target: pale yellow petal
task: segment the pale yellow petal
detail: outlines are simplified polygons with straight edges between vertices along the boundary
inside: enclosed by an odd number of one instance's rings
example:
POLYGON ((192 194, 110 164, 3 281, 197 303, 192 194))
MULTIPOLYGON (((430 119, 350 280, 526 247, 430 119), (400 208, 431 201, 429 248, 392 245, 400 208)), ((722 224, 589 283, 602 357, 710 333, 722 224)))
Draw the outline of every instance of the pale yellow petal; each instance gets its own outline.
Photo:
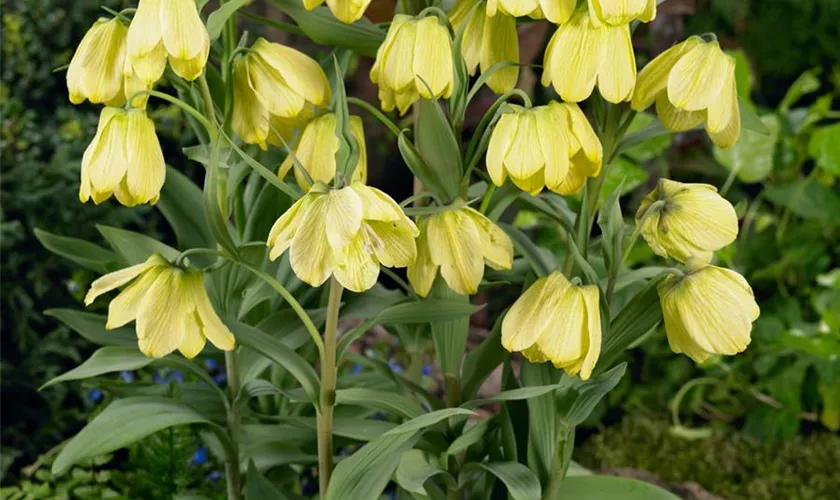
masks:
POLYGON ((519 180, 530 178, 544 168, 544 160, 537 135, 536 113, 532 110, 527 110, 518 115, 518 127, 515 135, 511 140, 511 144, 504 158, 505 169, 512 178, 519 180))
POLYGON ((119 111, 110 119, 102 132, 99 142, 89 159, 88 172, 91 181, 92 191, 99 193, 111 193, 123 179, 126 173, 128 162, 126 154, 127 142, 128 117, 124 111, 119 111))
POLYGON ((165 180, 166 171, 164 159, 160 144, 156 135, 154 123, 147 116, 145 110, 135 110, 128 111, 128 128, 126 144, 127 148, 126 157, 128 164, 126 175, 126 185, 132 197, 139 203, 147 203, 159 196, 160 192, 165 180))
POLYGON ((204 348, 206 340, 202 333, 196 311, 194 311, 186 315, 184 322, 184 334, 183 339, 178 347, 178 349, 185 358, 190 359, 196 357, 204 348))
MULTIPOLYGON (((519 63, 519 55, 518 38, 515 19, 507 15, 501 14, 486 19, 483 29, 480 56, 481 73, 486 71, 494 64, 505 61, 519 63)), ((496 93, 502 93, 515 88, 519 75, 519 66, 510 66, 500 69, 496 69, 487 81, 487 86, 496 93)), ((481 13, 479 12, 473 17, 479 17, 481 13)))
POLYGON ((674 66, 669 74, 667 88, 668 99, 676 108, 685 111, 697 111, 706 109, 719 98, 724 85, 727 81, 726 75, 734 70, 734 60, 722 52, 717 41, 697 45, 687 51, 674 66))
POLYGON ((392 24, 389 30, 389 37, 393 31, 393 41, 385 50, 382 55, 379 82, 380 86, 398 92, 405 89, 410 85, 414 86, 415 76, 415 67, 414 63, 415 51, 416 21, 409 20, 398 24, 392 24))
POLYGON ((139 0, 136 12, 134 14, 128 32, 127 48, 128 56, 134 59, 144 56, 155 50, 162 42, 160 12, 161 4, 162 0, 139 0))
POLYGON ((161 35, 167 51, 172 58, 183 60, 190 60, 201 54, 204 49, 204 37, 207 33, 206 29, 198 14, 196 5, 194 0, 162 0, 160 7, 160 23, 161 35))
POLYGON ((540 0, 541 9, 546 19, 550 22, 558 25, 567 23, 573 15, 576 7, 577 0, 540 0))
POLYGON ((461 53, 470 75, 474 75, 481 61, 484 32, 485 20, 488 19, 480 8, 471 11, 472 6, 476 4, 470 0, 459 0, 450 15, 450 19, 456 32, 460 30, 466 21, 466 25, 461 42, 461 53), (464 19, 468 15, 470 16, 464 19))
MULTIPOLYGON (((556 39, 545 53, 545 70, 548 74, 548 79, 565 102, 579 102, 589 97, 593 91, 599 71, 604 66, 603 61, 607 57, 605 40, 600 30, 591 26, 588 14, 579 13, 568 23, 559 27, 555 35, 556 39)), ((546 85, 546 75, 544 74, 542 83, 546 85)))
POLYGON ((713 132, 709 129, 709 134, 715 145, 721 148, 728 148, 733 146, 738 141, 741 131, 741 123, 740 112, 736 84, 733 78, 729 92, 724 92, 723 100, 728 100, 731 111, 729 115, 729 121, 724 128, 717 132, 713 132))
POLYGON ((481 213, 467 206, 464 210, 472 219, 477 226, 481 237, 481 248, 486 264, 496 270, 506 270, 512 268, 513 254, 513 244, 511 239, 502 229, 481 213))
POLYGON ((549 276, 539 279, 518 298, 505 317, 502 324, 502 345, 510 352, 524 351, 534 346, 544 331, 550 327, 554 320, 554 314, 557 310, 556 303, 549 300, 556 294, 561 294, 571 285, 560 272, 553 272, 549 276))
POLYGON ((147 356, 154 358, 160 358, 172 352, 180 346, 185 334, 186 324, 186 315, 192 310, 188 294, 185 288, 184 272, 177 268, 168 268, 163 270, 151 286, 140 306, 136 320, 139 349, 147 356))
POLYGON ((568 120, 565 109, 559 106, 541 106, 534 109, 536 121, 538 142, 545 166, 544 176, 546 185, 550 188, 559 185, 568 174, 570 155, 568 149, 568 141, 567 137, 571 132, 567 124, 568 120))
POLYGON ((362 202, 355 190, 348 186, 338 190, 330 190, 326 196, 327 200, 325 208, 326 237, 334 251, 339 251, 355 240, 361 228, 363 207, 362 202))
POLYGON ((150 287, 166 267, 163 265, 149 267, 143 271, 139 278, 130 284, 122 291, 110 302, 109 307, 106 325, 106 329, 113 329, 121 327, 136 319, 139 310, 143 300, 146 298, 150 287))
POLYGON ((491 179, 496 186, 502 186, 507 176, 504 165, 505 160, 517 133, 520 112, 509 112, 502 115, 492 131, 486 156, 487 171, 491 179))
POLYGON ((349 0, 326 0, 328 6, 335 17, 344 23, 349 24, 359 20, 364 14, 369 5, 371 0, 363 0, 359 1, 349 0))
POLYGON ((259 39, 254 45, 253 50, 257 51, 262 59, 281 76, 286 85, 302 96, 305 100, 316 105, 321 106, 328 104, 331 98, 329 82, 321 66, 312 58, 295 49, 276 43, 270 43, 263 39, 259 39))
POLYGON ((233 106, 231 120, 233 130, 246 144, 264 144, 269 134, 269 112, 260 102, 250 82, 247 58, 240 58, 233 63, 233 75, 232 79, 233 91, 233 106))
MULTIPOLYGON (((134 56, 129 54, 126 59, 128 68, 129 66, 137 76, 143 83, 146 88, 151 88, 151 86, 161 78, 166 67, 167 59, 166 50, 161 41, 158 45, 148 52, 143 54, 134 56)), ((124 70, 124 75, 128 73, 124 70)))
POLYGON ((204 29, 198 36, 204 37, 204 42, 198 54, 190 59, 182 59, 169 55, 169 61, 173 70, 176 74, 188 81, 194 81, 202 74, 209 55, 210 42, 208 33, 204 29))
POLYGON ((168 262, 157 254, 152 254, 145 262, 138 264, 104 275, 93 282, 84 300, 85 305, 89 305, 99 296, 124 285, 133 280, 143 272, 153 267, 163 265, 168 262))
MULTIPOLYGON (((499 0, 499 5, 502 11, 516 17, 521 17, 527 15, 540 7, 538 0, 499 0)), ((495 15, 487 13, 489 15, 495 15)))
POLYGON ((374 259, 373 250, 366 245, 364 235, 360 230, 348 243, 339 250, 341 256, 337 258, 334 270, 334 276, 343 287, 351 291, 359 293, 366 291, 375 285, 380 270, 378 262, 374 259))
POLYGON ((364 220, 387 221, 393 222, 401 220, 405 218, 402 208, 389 196, 378 189, 365 185, 360 182, 355 182, 351 186, 361 200, 363 209, 362 216, 364 220))
POLYGON ((271 247, 270 258, 273 261, 288 249, 292 242, 299 226, 302 214, 305 212, 305 206, 312 198, 308 196, 303 196, 281 215, 273 225, 267 239, 267 245, 271 247))
POLYGON ((656 96, 656 108, 657 114, 664 127, 672 131, 680 132, 690 130, 701 124, 705 119, 706 113, 702 111, 683 111, 678 109, 669 101, 667 93, 663 92, 656 96))
POLYGON ((614 103, 630 100, 636 81, 636 63, 631 38, 629 25, 602 28, 599 44, 604 45, 603 59, 598 72, 598 87, 603 97, 608 101, 614 103))
POLYGON ((417 250, 415 240, 413 224, 409 219, 391 222, 379 221, 368 221, 364 223, 367 227, 362 229, 365 236, 365 244, 368 249, 374 251, 376 257, 381 264, 387 267, 406 267, 414 262, 417 257, 417 250))
POLYGON ((286 117, 294 117, 301 113, 305 106, 306 102, 298 89, 294 89, 287 85, 279 73, 274 69, 256 52, 251 52, 251 59, 248 66, 252 84, 261 103, 268 109, 271 114, 286 117))
POLYGON ((417 91, 421 97, 427 99, 443 97, 450 97, 454 84, 454 75, 452 63, 451 37, 447 28, 440 23, 436 16, 427 16, 417 22, 413 59, 413 74, 417 91))
POLYGON ((195 310, 196 317, 199 321, 201 329, 202 336, 211 342, 214 346, 223 351, 232 351, 235 345, 235 339, 232 333, 222 321, 211 304, 205 288, 203 276, 201 272, 190 270, 189 275, 191 290, 191 295, 195 310))
POLYGON ((420 230, 419 234, 416 240, 417 255, 415 261, 407 267, 407 276, 411 285, 419 296, 423 297, 427 296, 432 286, 437 275, 438 266, 432 261, 428 244, 427 229, 427 223, 428 219, 424 219, 418 223, 420 230))
POLYGON ((691 37, 686 40, 673 46, 659 55, 645 66, 639 74, 631 104, 632 108, 638 112, 648 108, 655 102, 657 95, 666 90, 670 72, 683 55, 697 45, 703 43, 699 37, 691 37))
POLYGON ((306 230, 295 231, 290 250, 290 265, 298 278, 314 287, 321 286, 333 272, 333 252, 330 246, 327 235, 326 213, 329 202, 329 195, 314 195, 311 200, 306 203, 299 216, 300 220, 298 228, 306 228, 306 230))
POLYGON ((441 274, 451 289, 462 294, 474 294, 478 289, 479 284, 483 275, 484 267, 481 251, 481 237, 477 226, 467 214, 460 210, 450 210, 430 216, 428 224, 428 244, 432 262, 439 266, 441 274))
POLYGON ((555 290, 545 307, 557 308, 557 314, 553 316, 553 321, 540 336, 537 341, 540 350, 557 368, 565 368, 573 365, 585 356, 588 340, 584 338, 584 330, 586 323, 586 311, 582 295, 578 286, 570 286, 561 292, 555 290))
POLYGON ((600 296, 598 287, 594 285, 581 286, 580 291, 583 296, 587 317, 585 328, 587 335, 587 348, 585 356, 581 362, 579 374, 582 380, 587 380, 591 375, 596 365, 600 355, 602 338, 600 309, 599 308, 599 302, 600 296))

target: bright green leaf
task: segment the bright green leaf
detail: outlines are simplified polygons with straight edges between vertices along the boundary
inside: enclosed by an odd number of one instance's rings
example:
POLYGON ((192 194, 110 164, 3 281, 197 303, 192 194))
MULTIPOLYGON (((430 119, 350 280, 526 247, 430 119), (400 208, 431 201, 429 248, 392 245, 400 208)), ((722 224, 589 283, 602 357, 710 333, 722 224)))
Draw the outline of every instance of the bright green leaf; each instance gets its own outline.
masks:
POLYGON ((747 129, 743 130, 739 140, 732 148, 724 149, 714 146, 714 155, 718 162, 731 171, 734 170, 739 180, 745 183, 753 183, 760 182, 769 176, 773 168, 776 144, 781 130, 781 125, 777 115, 769 114, 761 117, 761 121, 769 131, 769 135, 764 135, 747 129))
POLYGON ((35 227, 34 233, 39 242, 48 250, 57 255, 64 257, 85 268, 100 274, 105 274, 109 271, 108 264, 120 264, 122 260, 116 253, 89 242, 75 238, 56 235, 35 227))
POLYGON ((593 476, 578 476, 566 477, 561 484, 557 500, 597 499, 602 500, 679 500, 677 496, 650 483, 628 478, 591 475, 593 476))

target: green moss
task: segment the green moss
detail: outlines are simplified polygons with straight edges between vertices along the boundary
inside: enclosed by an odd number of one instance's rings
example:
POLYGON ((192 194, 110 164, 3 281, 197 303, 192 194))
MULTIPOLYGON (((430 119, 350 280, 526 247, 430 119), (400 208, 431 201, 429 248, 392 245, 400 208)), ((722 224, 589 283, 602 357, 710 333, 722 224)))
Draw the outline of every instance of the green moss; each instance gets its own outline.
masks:
POLYGON ((728 433, 701 440, 690 440, 670 434, 667 423, 637 418, 626 418, 619 424, 589 438, 576 452, 575 460, 593 470, 621 467, 650 471, 669 483, 696 482, 712 493, 730 500, 741 499, 759 500, 766 499, 804 499, 811 500, 835 498, 840 488, 840 435, 829 433, 815 433, 805 436, 799 436, 777 445, 756 442, 736 433, 728 433))

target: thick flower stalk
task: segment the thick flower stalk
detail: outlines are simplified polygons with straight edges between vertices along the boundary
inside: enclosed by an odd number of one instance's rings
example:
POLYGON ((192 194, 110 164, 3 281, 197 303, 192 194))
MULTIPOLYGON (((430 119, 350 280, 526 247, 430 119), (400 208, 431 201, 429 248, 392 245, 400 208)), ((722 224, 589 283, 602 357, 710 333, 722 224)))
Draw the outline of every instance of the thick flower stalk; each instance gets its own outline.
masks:
POLYGON ((486 10, 488 16, 496 16, 498 12, 515 17, 527 16, 537 19, 546 19, 555 24, 562 24, 568 22, 574 13, 576 6, 576 0, 488 0, 486 10))
POLYGON ((698 363, 713 355, 732 355, 742 352, 750 342, 752 323, 759 317, 760 309, 754 298, 753 291, 745 279, 735 271, 706 264, 698 259, 688 259, 685 276, 670 275, 659 285, 658 292, 663 312, 666 333, 671 349, 676 353, 684 353, 698 363))
POLYGON ((660 256, 673 258, 685 263, 691 256, 708 263, 711 259, 713 252, 730 244, 736 239, 738 232, 738 218, 733 206, 719 194, 714 186, 703 184, 686 184, 666 179, 660 179, 655 189, 644 198, 636 214, 636 220, 640 233, 654 252, 660 256))
MULTIPOLYGON (((481 6, 475 7, 476 3, 472 0, 459 0, 448 16, 456 33, 464 27, 461 52, 470 75, 474 75, 479 66, 483 74, 494 64, 507 61, 519 64, 518 38, 515 20, 512 16, 500 13, 489 17, 481 6)), ((486 82, 489 88, 498 94, 515 88, 519 75, 519 66, 510 66, 495 70, 486 82)))
MULTIPOLYGON (((339 148, 339 140, 336 134, 336 123, 337 119, 335 113, 327 113, 306 124, 293 150, 294 156, 314 182, 330 183, 335 177, 337 169, 335 155, 339 148)), ((364 184, 367 178, 367 156, 362 118, 356 116, 350 116, 349 128, 351 133, 358 143, 360 150, 359 158, 351 182, 360 182, 364 184)), ((297 168, 291 155, 287 155, 280 167, 278 174, 281 179, 285 177, 288 172, 294 168, 295 178, 299 186, 306 191, 311 187, 303 173, 297 168)))
MULTIPOLYGON (((349 24, 359 20, 364 14, 372 0, 326 0, 327 6, 335 17, 344 23, 349 24)), ((303 0, 304 7, 308 10, 312 10, 325 2, 325 0, 303 0)))
POLYGON ((593 23, 589 14, 585 11, 578 11, 567 24, 560 25, 549 42, 545 53, 542 86, 552 85, 565 102, 579 102, 588 98, 592 93, 596 85, 605 100, 614 103, 630 100, 636 81, 636 66, 629 25, 625 24, 616 26, 593 23))
POLYGON ((434 15, 420 18, 399 14, 394 17, 384 41, 378 50, 375 62, 370 73, 370 78, 379 88, 379 98, 383 109, 388 111, 398 107, 400 114, 404 114, 412 104, 421 97, 425 99, 450 98, 454 88, 454 74, 451 47, 451 36, 448 29, 434 15))
POLYGON ((647 23, 652 21, 656 15, 656 10, 657 0, 588 0, 588 8, 593 24, 605 23, 611 25, 624 25, 632 21, 637 20, 647 23))
POLYGON ((417 242, 417 259, 406 270, 410 282, 417 294, 423 297, 427 296, 439 271, 449 288, 460 294, 475 294, 483 277, 485 264, 496 270, 511 269, 513 256, 513 245, 506 233, 483 214, 460 202, 462 206, 425 217, 419 221, 420 233, 417 242))
POLYGON ((508 112, 502 115, 491 135, 486 162, 489 175, 495 185, 501 186, 508 175, 517 187, 534 195, 538 194, 545 187, 560 194, 566 195, 578 192, 587 178, 599 175, 602 163, 602 147, 597 136, 583 113, 576 104, 559 103, 552 101, 548 105, 531 108, 509 105, 508 112))
POLYGON ((292 140, 295 130, 305 124, 314 114, 314 108, 329 105, 331 93, 327 77, 320 65, 312 58, 292 48, 260 38, 253 45, 246 55, 237 59, 233 65, 233 84, 234 102, 232 116, 232 129, 247 143, 260 145, 264 150, 267 142, 279 147, 292 140))
POLYGON ((665 127, 673 131, 687 131, 704 123, 711 140, 719 147, 728 148, 735 144, 740 136, 741 123, 735 74, 735 59, 723 52, 716 40, 708 42, 695 36, 665 51, 648 64, 639 74, 638 83, 631 103, 633 110, 642 111, 655 103, 658 116, 665 127))
POLYGON ((586 380, 590 377, 600 355, 602 334, 598 287, 594 285, 579 285, 571 283, 558 270, 535 282, 514 304, 505 317, 502 324, 502 344, 509 352, 521 352, 530 362, 537 363, 551 361, 555 367, 564 369, 571 376, 580 374, 581 379, 586 380))
POLYGON ((136 109, 126 110, 122 108, 106 107, 101 111, 97 132, 84 154, 82 159, 79 198, 83 203, 92 198, 97 205, 114 195, 121 204, 131 206, 147 203, 155 204, 158 200, 165 179, 166 171, 163 154, 155 130, 154 122, 147 117, 145 109, 136 109))
POLYGON ((126 75, 130 75, 132 70, 148 88, 162 77, 168 60, 175 73, 186 80, 192 81, 201 76, 209 54, 210 40, 204 24, 200 18, 194 0, 139 0, 138 6, 128 31, 126 75))
POLYGON ((203 274, 194 268, 185 270, 175 266, 158 254, 153 254, 145 262, 105 275, 93 282, 85 298, 85 304, 90 305, 99 296, 119 287, 126 286, 110 303, 106 325, 106 329, 118 328, 136 320, 136 329, 140 351, 148 357, 157 358, 163 357, 177 349, 187 358, 193 358, 201 352, 207 340, 221 350, 229 351, 234 348, 235 338, 218 316, 210 302, 204 286, 203 274))
POLYGON ((74 104, 79 104, 87 100, 93 103, 105 103, 112 106, 122 106, 126 100, 123 71, 126 54, 126 43, 128 30, 119 18, 110 19, 100 18, 85 35, 76 50, 67 70, 66 78, 70 101, 74 104))
POLYGON ((299 279, 315 287, 322 285, 332 274, 344 288, 356 292, 362 292, 371 288, 376 283, 380 270, 380 265, 388 267, 405 267, 413 263, 418 252, 414 241, 419 232, 414 223, 406 217, 399 205, 383 192, 358 182, 340 189, 332 189, 318 181, 309 191, 279 218, 271 229, 266 245, 271 246, 270 257, 273 261, 288 249, 291 268, 299 279))

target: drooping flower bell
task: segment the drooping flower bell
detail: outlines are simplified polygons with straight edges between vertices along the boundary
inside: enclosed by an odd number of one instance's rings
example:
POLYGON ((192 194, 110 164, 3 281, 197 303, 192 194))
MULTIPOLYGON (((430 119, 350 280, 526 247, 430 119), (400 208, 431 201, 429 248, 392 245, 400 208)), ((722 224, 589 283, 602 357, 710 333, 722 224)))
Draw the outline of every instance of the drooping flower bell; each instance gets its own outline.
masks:
POLYGON ((187 358, 193 358, 201 352, 207 339, 221 350, 229 351, 234 348, 235 338, 213 309, 204 286, 203 274, 197 269, 180 269, 158 254, 153 254, 145 262, 105 275, 93 282, 85 298, 85 304, 89 305, 99 296, 117 288, 127 285, 110 303, 106 325, 106 329, 118 328, 135 320, 140 351, 148 357, 157 358, 163 357, 177 349, 187 358))
POLYGON ((483 277, 485 264, 496 270, 511 269, 513 257, 513 247, 512 242, 505 232, 484 215, 460 202, 461 207, 434 214, 419 220, 420 233, 417 243, 417 260, 407 268, 407 275, 411 284, 418 295, 425 297, 429 292, 439 271, 449 288, 460 294, 475 294, 483 277))
POLYGON ((562 24, 568 22, 574 13, 577 0, 488 0, 486 10, 488 16, 496 16, 498 11, 515 17, 527 16, 537 19, 546 19, 550 22, 556 24, 562 24))
POLYGON ((175 73, 187 80, 192 81, 201 76, 209 54, 210 42, 209 35, 200 17, 194 0, 139 0, 138 6, 128 30, 126 75, 132 71, 149 87, 161 77, 166 67, 167 59, 175 73))
POLYGON ((344 23, 350 24, 360 19, 364 14, 372 0, 303 0, 304 7, 308 10, 312 10, 322 4, 326 1, 328 7, 335 17, 344 23))
POLYGON ((415 241, 418 231, 414 223, 406 217, 399 205, 383 192, 358 182, 340 189, 331 189, 323 183, 318 182, 279 218, 271 230, 266 244, 271 247, 270 258, 274 260, 289 249, 290 265, 298 278, 314 287, 321 286, 332 274, 345 289, 361 293, 375 285, 380 271, 380 265, 388 267, 406 267, 414 261, 417 253, 415 241))
POLYGON ((508 312, 502 323, 502 344, 509 352, 521 352, 530 362, 537 363, 551 361, 555 367, 564 369, 571 376, 580 374, 581 379, 586 380, 590 377, 600 355, 602 334, 598 287, 594 285, 579 285, 569 282, 558 270, 537 281, 520 296, 508 312))
POLYGON ((577 104, 552 102, 547 105, 528 108, 512 105, 508 106, 509 112, 502 115, 491 135, 486 159, 488 172, 495 185, 501 186, 508 175, 517 187, 534 195, 546 187, 555 192, 566 195, 576 192, 583 184, 586 178, 599 175, 602 162, 602 147, 593 129, 577 104))
POLYGON ((698 363, 713 355, 733 355, 743 351, 750 342, 752 323, 759 317, 760 309, 754 298, 753 291, 745 279, 735 271, 706 264, 700 260, 691 258, 686 264, 686 272, 684 276, 669 275, 657 288, 663 313, 665 328, 670 347, 675 353, 684 353, 698 363))
MULTIPOLYGON (((519 64, 518 38, 515 19, 509 15, 501 13, 494 16, 487 16, 482 6, 475 8, 475 0, 459 0, 449 15, 453 28, 457 32, 465 26, 462 41, 461 52, 470 75, 474 75, 479 66, 482 73, 486 71, 494 64, 507 61, 519 64)), ((510 66, 495 70, 486 82, 489 88, 497 93, 503 93, 515 87, 519 74, 519 66, 510 66)))
POLYGON ((375 62, 370 73, 371 81, 379 86, 379 97, 383 110, 389 111, 397 107, 402 115, 421 97, 425 99, 449 98, 454 88, 454 74, 451 49, 451 36, 447 28, 434 15, 421 18, 397 14, 392 21, 384 41, 378 50, 375 62))
POLYGON ((660 256, 673 258, 684 263, 692 256, 708 263, 711 259, 713 252, 730 244, 736 239, 738 232, 738 218, 733 206, 719 194, 714 186, 703 184, 686 184, 666 179, 660 179, 655 189, 644 198, 636 214, 636 221, 640 226, 640 233, 654 252, 660 256))
POLYGON ((163 154, 155 130, 154 122, 148 118, 144 109, 125 110, 121 108, 107 107, 101 111, 97 132, 83 156, 81 166, 81 181, 79 195, 80 201, 84 203, 91 199, 98 204, 108 199, 113 194, 122 205, 131 206, 147 203, 155 204, 159 198, 161 189, 164 183, 166 172, 163 154))
POLYGON ((542 85, 547 87, 551 84, 565 102, 581 102, 591 95, 596 85, 604 99, 615 104, 630 99, 636 82, 636 64, 628 24, 614 26, 603 24, 595 25, 586 11, 578 11, 567 24, 560 25, 550 40, 545 53, 542 85))
POLYGON ((611 25, 624 25, 632 21, 637 20, 646 23, 650 22, 656 17, 656 10, 657 0, 588 0, 588 7, 590 16, 594 24, 605 23, 611 25))
MULTIPOLYGON (((327 113, 306 124, 293 151, 295 157, 314 182, 330 183, 336 175, 336 166, 335 155, 339 148, 339 140, 336 134, 336 115, 332 113, 327 113)), ((367 158, 362 118, 355 116, 350 116, 349 128, 351 133, 358 143, 360 150, 359 158, 351 182, 360 182, 364 184, 367 178, 367 158)), ((292 156, 288 155, 281 165, 278 175, 282 180, 290 170, 294 168, 296 182, 302 189, 309 190, 310 186, 305 176, 295 166, 292 156)))
POLYGON ((292 140, 295 129, 303 126, 314 115, 314 107, 329 105, 331 94, 328 80, 321 66, 312 58, 292 48, 260 38, 253 45, 246 55, 237 59, 233 64, 233 83, 234 101, 232 119, 233 130, 247 143, 266 147, 266 142, 281 147, 292 140))
POLYGON ((741 123, 735 74, 735 59, 723 52, 716 40, 707 42, 696 35, 665 51, 648 64, 640 73, 631 105, 634 110, 641 111, 655 103, 658 116, 664 126, 673 131, 686 131, 705 123, 705 127, 711 139, 718 147, 727 148, 735 144, 740 136, 741 123))
POLYGON ((120 106, 125 103, 123 67, 125 63, 127 34, 128 30, 119 18, 110 19, 100 18, 86 33, 76 50, 68 68, 66 77, 70 101, 74 104, 79 104, 87 100, 93 103, 106 103, 113 106, 120 106))

